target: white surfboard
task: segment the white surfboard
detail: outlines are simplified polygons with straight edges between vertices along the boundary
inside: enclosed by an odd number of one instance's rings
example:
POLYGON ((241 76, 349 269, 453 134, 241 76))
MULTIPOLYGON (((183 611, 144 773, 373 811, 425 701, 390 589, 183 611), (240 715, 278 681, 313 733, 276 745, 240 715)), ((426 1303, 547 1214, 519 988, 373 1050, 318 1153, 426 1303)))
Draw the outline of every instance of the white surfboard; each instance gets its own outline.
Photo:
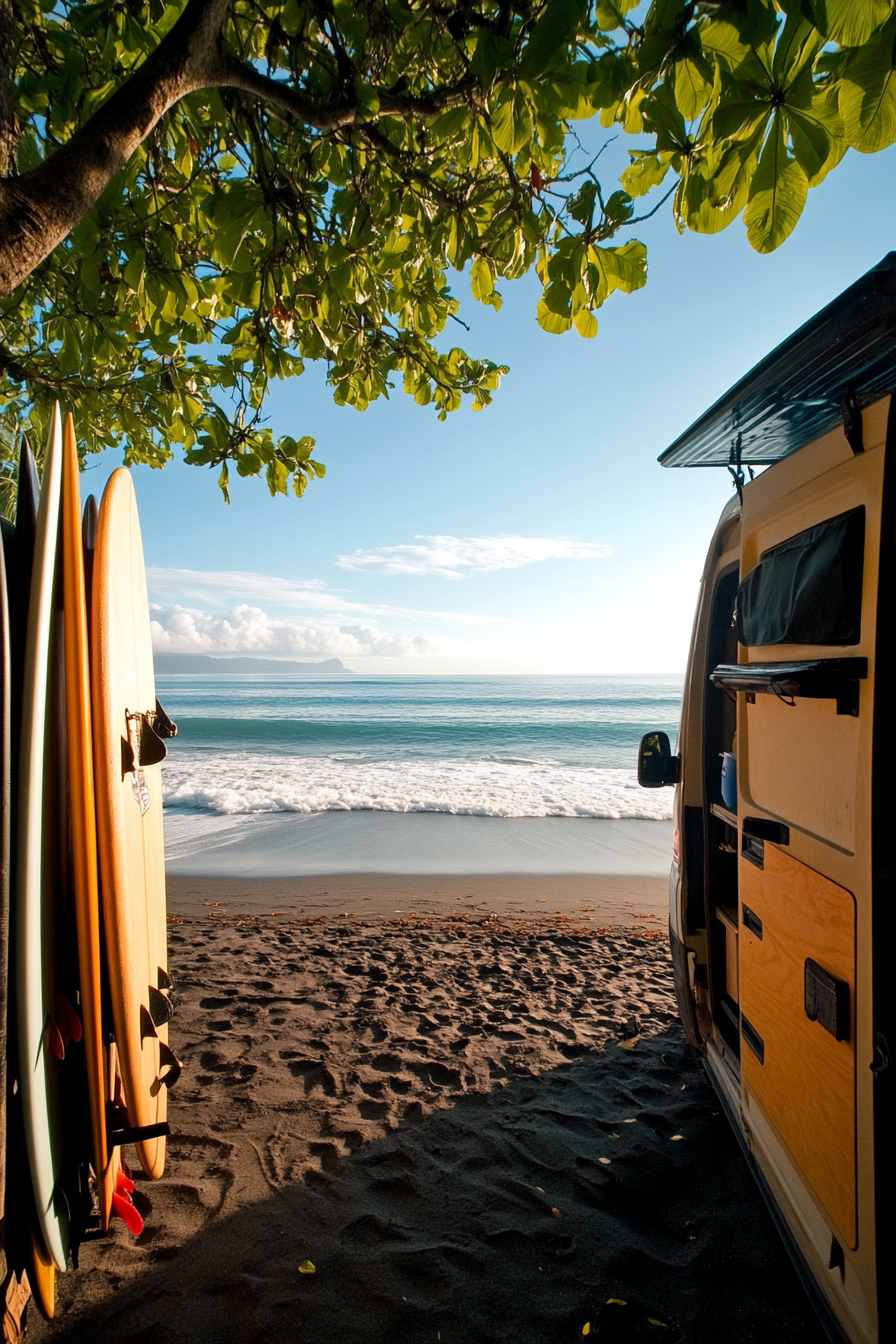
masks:
POLYGON ((43 471, 26 630, 17 804, 15 895, 15 953, 20 1085, 26 1145, 40 1235, 50 1261, 58 1271, 66 1271, 69 1247, 69 1219, 60 1188, 65 1140, 60 1100, 60 1061, 51 1051, 51 1035, 56 1029, 55 906, 58 894, 57 866, 61 847, 67 843, 62 820, 52 812, 57 792, 53 781, 54 741, 60 733, 52 676, 53 647, 60 634, 54 605, 60 512, 62 449, 61 420, 58 405, 53 411, 43 471))

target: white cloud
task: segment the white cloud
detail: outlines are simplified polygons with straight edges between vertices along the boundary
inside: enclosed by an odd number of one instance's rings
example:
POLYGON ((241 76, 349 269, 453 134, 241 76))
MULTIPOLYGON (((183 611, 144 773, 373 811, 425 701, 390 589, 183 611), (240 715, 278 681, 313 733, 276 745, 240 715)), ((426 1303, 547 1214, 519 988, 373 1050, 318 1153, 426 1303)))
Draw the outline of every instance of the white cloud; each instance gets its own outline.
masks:
POLYGON ((178 602, 188 599, 218 605, 228 605, 236 601, 263 601, 269 606, 302 608, 324 613, 334 621, 342 614, 439 620, 472 625, 513 623, 506 618, 449 611, 423 610, 378 603, 362 603, 346 600, 337 592, 330 591, 321 580, 295 580, 247 571, 201 571, 175 568, 147 567, 147 578, 151 594, 160 601, 178 602))
POLYGON ((513 569, 548 559, 600 559, 610 555, 610 548, 603 544, 577 541, 568 538, 526 537, 510 535, 459 538, 445 535, 415 537, 415 543, 359 550, 337 557, 337 564, 343 569, 376 571, 382 573, 436 575, 453 579, 461 578, 467 573, 513 569))
POLYGON ((175 604, 168 606, 151 604, 152 645, 157 652, 183 652, 217 654, 255 654, 293 657, 297 655, 404 657, 434 654, 440 650, 438 644, 423 637, 395 636, 381 632, 373 624, 333 625, 301 625, 298 621, 269 617, 262 608, 243 604, 235 605, 223 616, 175 604))

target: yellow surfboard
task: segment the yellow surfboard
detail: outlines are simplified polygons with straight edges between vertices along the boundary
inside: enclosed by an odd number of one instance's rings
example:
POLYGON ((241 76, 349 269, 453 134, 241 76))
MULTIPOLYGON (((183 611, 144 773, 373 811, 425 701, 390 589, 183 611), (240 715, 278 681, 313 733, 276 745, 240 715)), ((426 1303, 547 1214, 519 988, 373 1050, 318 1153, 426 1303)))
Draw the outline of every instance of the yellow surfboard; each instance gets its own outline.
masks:
POLYGON ((109 1149, 106 1118, 107 1104, 112 1100, 102 1017, 99 892, 96 819, 92 747, 88 631, 78 454, 71 414, 66 419, 63 436, 62 547, 66 704, 66 736, 71 818, 71 835, 84 1051, 90 1107, 94 1162, 102 1230, 108 1229, 121 1159, 117 1148, 109 1149))
POLYGON ((172 1010, 168 996, 166 903, 160 762, 166 752, 161 738, 176 731, 160 710, 156 699, 144 559, 134 490, 129 472, 122 467, 109 478, 99 512, 93 567, 91 625, 91 670, 95 781, 101 882, 116 1046, 127 1109, 128 1127, 146 1174, 157 1180, 164 1172, 168 1087, 176 1081, 181 1069, 168 1046, 167 1023, 172 1010))

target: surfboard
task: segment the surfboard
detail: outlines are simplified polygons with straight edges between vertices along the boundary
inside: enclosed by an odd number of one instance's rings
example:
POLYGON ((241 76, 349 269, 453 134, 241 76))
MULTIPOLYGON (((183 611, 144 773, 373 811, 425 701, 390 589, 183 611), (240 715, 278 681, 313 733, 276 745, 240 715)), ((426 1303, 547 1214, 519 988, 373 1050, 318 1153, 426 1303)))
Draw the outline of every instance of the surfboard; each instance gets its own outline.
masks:
MULTIPOLYGON (((17 780, 24 654, 37 517, 40 491, 35 459, 24 435, 20 447, 15 525, 11 533, 4 527, 10 647, 9 677, 10 689, 9 739, 12 781, 17 780)), ((6 1092, 6 1216, 3 1229, 7 1266, 20 1276, 27 1267, 31 1287, 43 1313, 52 1319, 55 1306, 55 1269, 43 1249, 36 1223, 23 1127, 21 1090, 16 1088, 13 1094, 6 1092)), ((14 939, 11 932, 9 952, 6 1042, 8 1077, 18 1080, 18 1046, 15 1025, 15 974, 14 939)), ((15 873, 10 870, 10 931, 15 928, 15 873)))
POLYGON ((87 1089, 89 1099, 94 1171, 96 1178, 101 1228, 106 1231, 113 1209, 120 1166, 119 1149, 109 1150, 106 1117, 107 1103, 111 1101, 108 1059, 102 1019, 101 940, 97 839, 91 722, 90 680, 84 543, 80 493, 80 474, 73 418, 67 415, 63 435, 61 555, 62 559, 65 659, 66 745, 81 1009, 87 1089))
POLYGON ((115 1039, 129 1128, 145 1173, 155 1180, 164 1173, 168 1089, 181 1070, 168 1045, 167 1022, 170 1018, 161 775, 165 746, 155 731, 174 732, 157 713, 145 568, 136 499, 129 471, 120 467, 107 482, 99 512, 94 556, 91 621, 91 666, 95 780, 101 882, 115 1039))
POLYGON ((56 939, 58 923, 56 905, 60 888, 59 863, 65 849, 64 815, 59 818, 59 766, 53 738, 61 716, 55 700, 59 626, 55 600, 62 461, 61 423, 58 405, 52 414, 37 515, 25 641, 20 721, 15 859, 15 940, 18 1073, 22 1119, 38 1229, 48 1261, 58 1272, 66 1270, 70 1243, 69 1218, 60 1192, 65 1152, 58 1050, 56 939))
POLYGON ((7 1109, 7 1018, 10 894, 11 741, 11 656, 5 550, 7 536, 5 523, 0 541, 0 1274, 5 1282, 6 1272, 4 1214, 5 1210, 7 1109))

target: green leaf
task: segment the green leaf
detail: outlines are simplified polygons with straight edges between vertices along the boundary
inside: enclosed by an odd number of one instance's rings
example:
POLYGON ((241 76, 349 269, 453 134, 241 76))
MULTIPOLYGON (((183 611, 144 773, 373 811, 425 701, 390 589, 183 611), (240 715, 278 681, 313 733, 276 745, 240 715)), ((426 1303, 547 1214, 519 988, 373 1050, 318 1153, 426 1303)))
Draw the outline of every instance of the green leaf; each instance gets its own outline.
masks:
POLYGON ((571 317, 556 313, 549 308, 543 299, 539 303, 537 311, 537 322, 542 329, 551 334, 563 334, 571 329, 572 323, 571 317))
POLYGON ((705 54, 716 61, 727 71, 732 72, 738 69, 751 54, 751 47, 744 41, 735 24, 719 19, 714 19, 701 26, 700 33, 701 46, 705 54))
POLYGON ((475 51, 470 67, 484 89, 490 87, 499 69, 509 68, 513 63, 515 54, 514 45, 510 40, 495 33, 488 27, 480 29, 475 51))
POLYGON ((822 181, 831 167, 840 161, 848 145, 844 134, 832 134, 819 117, 813 114, 814 108, 806 112, 792 107, 787 110, 787 121, 794 157, 806 174, 809 186, 814 187, 822 181))
POLYGON ((217 483, 224 497, 226 503, 230 505, 229 480, 229 473, 226 461, 222 466, 217 483))
POLYGON ((693 120, 708 103, 712 92, 712 84, 698 64, 692 58, 676 61, 674 79, 674 93, 676 103, 685 121, 693 120))
POLYGON ((242 477, 249 477, 257 475, 260 471, 263 464, 261 458, 255 453, 247 451, 241 453, 236 457, 235 461, 238 473, 242 477))
POLYGON ((622 26, 626 14, 635 7, 639 0, 597 0, 596 9, 596 16, 599 27, 606 32, 612 32, 622 26))
POLYGON ((574 38, 583 15, 580 0, 547 0, 526 44, 520 64, 520 71, 525 78, 536 76, 545 71, 556 54, 574 38))
POLYGON ((598 323, 593 313, 587 309, 581 309, 575 316, 573 320, 576 328, 580 335, 588 339, 596 337, 598 329, 598 323))
POLYGON ((589 256, 597 255, 607 281, 609 292, 618 289, 630 293, 643 287, 647 280, 647 251, 645 245, 636 240, 632 240, 620 247, 595 247, 589 250, 589 256))
POLYGON ((648 126, 656 132, 656 149, 661 152, 670 152, 681 148, 688 143, 687 129, 672 86, 666 81, 651 92, 645 99, 643 106, 643 115, 648 126))
POLYGON ((783 243, 793 230, 804 208, 808 187, 807 175, 802 167, 787 154, 783 117, 777 114, 772 130, 764 147, 751 187, 744 218, 748 240, 755 250, 762 253, 771 252, 783 243))
POLYGON ((236 217, 222 227, 216 228, 211 239, 211 248, 214 259, 222 266, 228 267, 232 264, 252 221, 252 214, 236 217))
POLYGON ((276 458, 266 468, 266 477, 269 490, 272 497, 281 494, 285 495, 288 493, 289 475, 288 468, 276 458))
POLYGON ((598 188, 596 183, 592 181, 586 181, 579 190, 568 199, 567 210, 571 217, 590 228, 594 213, 598 188))
POLYGON ((839 97, 839 111, 844 123, 845 133, 852 146, 864 153, 873 153, 885 148, 896 140, 896 70, 894 64, 896 41, 896 13, 864 46, 852 53, 843 71, 839 97))
POLYGON ((671 165, 672 154, 663 154, 641 151, 629 151, 632 163, 622 174, 620 180, 625 190, 633 197, 639 197, 645 195, 654 187, 663 183, 671 165))
MULTIPOLYGON (((375 88, 364 80, 356 79, 354 83, 354 94, 357 107, 365 117, 375 117, 379 110, 380 104, 379 96, 375 88)), ((282 492, 286 494, 285 487, 282 492)))
POLYGON ((478 256, 472 264, 470 273, 471 283, 471 290, 474 298, 483 302, 487 301, 494 293, 495 285, 495 277, 492 264, 486 257, 478 256))
POLYGON ((846 47, 858 47, 867 42, 874 32, 890 18, 892 11, 890 0, 811 0, 810 8, 815 24, 825 38, 846 47))

